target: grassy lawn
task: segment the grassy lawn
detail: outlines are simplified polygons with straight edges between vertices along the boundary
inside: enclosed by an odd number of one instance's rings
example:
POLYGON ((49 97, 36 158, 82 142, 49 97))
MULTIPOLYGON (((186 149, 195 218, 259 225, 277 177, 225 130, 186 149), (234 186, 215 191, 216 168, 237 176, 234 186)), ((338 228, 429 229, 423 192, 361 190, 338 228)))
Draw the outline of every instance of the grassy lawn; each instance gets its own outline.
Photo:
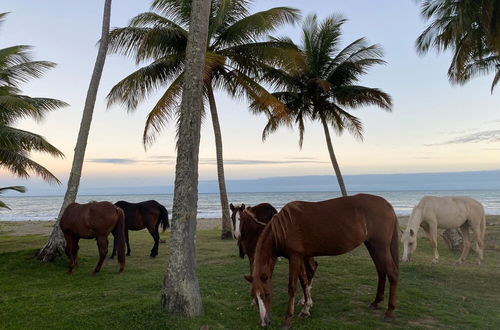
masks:
MULTIPOLYGON (((140 329, 198 329, 203 326, 213 329, 258 329, 258 308, 250 304, 249 287, 242 275, 248 272, 248 261, 239 259, 234 241, 221 242, 218 230, 199 231, 197 238, 198 250, 198 271, 206 315, 193 319, 181 319, 164 314, 161 309, 159 296, 168 252, 168 244, 161 244, 159 256, 154 260, 148 257, 152 241, 147 231, 135 232, 131 234, 132 256, 128 258, 125 272, 119 276, 117 262, 108 259, 97 276, 90 275, 97 261, 97 249, 94 240, 81 241, 79 264, 72 276, 65 275, 67 261, 63 259, 51 264, 42 264, 31 257, 46 240, 43 236, 11 236, 7 233, 0 234, 0 328, 14 328, 33 329, 43 328, 140 329)), ((401 264, 401 270, 396 319, 391 325, 380 321, 383 311, 372 311, 367 308, 376 291, 376 272, 365 248, 361 247, 343 256, 318 258, 319 266, 312 291, 314 302, 310 319, 294 318, 294 329, 323 329, 336 328, 349 329, 372 328, 484 328, 497 329, 500 324, 500 222, 488 227, 488 247, 483 265, 477 267, 475 255, 471 255, 463 265, 455 266, 454 263, 458 256, 448 252, 440 239, 441 264, 431 265, 431 253, 427 242, 421 238, 412 264, 401 264)), ((280 260, 274 273, 273 328, 279 328, 285 312, 287 297, 287 260, 280 260)), ((163 238, 168 241, 168 234, 162 234, 163 238)))

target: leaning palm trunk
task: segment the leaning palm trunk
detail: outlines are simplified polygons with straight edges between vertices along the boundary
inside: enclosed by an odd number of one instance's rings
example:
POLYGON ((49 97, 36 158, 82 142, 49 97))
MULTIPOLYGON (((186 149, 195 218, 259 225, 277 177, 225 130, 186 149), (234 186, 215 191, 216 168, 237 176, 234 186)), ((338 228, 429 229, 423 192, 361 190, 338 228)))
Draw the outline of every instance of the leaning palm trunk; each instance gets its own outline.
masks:
POLYGON ((323 126, 326 140, 329 153, 333 168, 334 168, 339 185, 343 197, 347 196, 347 193, 345 185, 343 179, 333 148, 329 131, 328 126, 328 125, 325 118, 321 116, 321 121, 323 126))
POLYGON ((216 104, 212 86, 208 85, 207 90, 209 104, 214 131, 216 150, 217 171, 221 205, 222 213, 222 226, 221 239, 230 239, 232 235, 231 221, 229 213, 229 205, 226 188, 224 170, 222 136, 218 117, 216 104))
POLYGON ((105 0, 102 28, 102 33, 98 52, 85 103, 81 123, 74 154, 73 162, 63 203, 57 219, 48 242, 38 253, 38 259, 44 261, 51 261, 64 253, 65 241, 62 233, 59 227, 59 221, 66 207, 76 200, 83 164, 88 137, 97 95, 98 89, 104 66, 108 47, 108 37, 110 24, 111 6, 112 0, 105 0))
POLYGON ((177 156, 173 208, 171 243, 169 261, 165 274, 161 296, 162 306, 167 312, 191 317, 203 314, 203 306, 196 271, 196 258, 195 243, 198 189, 198 167, 201 121, 203 106, 203 79, 205 59, 205 54, 207 46, 208 26, 211 2, 206 0, 193 0, 186 53, 185 76, 190 78, 184 80, 179 122, 179 130, 177 144, 177 156))

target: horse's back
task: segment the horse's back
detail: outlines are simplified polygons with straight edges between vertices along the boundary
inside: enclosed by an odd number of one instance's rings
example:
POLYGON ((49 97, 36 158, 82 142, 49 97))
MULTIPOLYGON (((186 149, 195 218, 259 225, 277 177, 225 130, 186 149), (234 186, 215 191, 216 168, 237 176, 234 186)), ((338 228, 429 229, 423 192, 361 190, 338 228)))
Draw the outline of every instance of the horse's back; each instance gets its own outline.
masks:
POLYGON ((96 232, 103 232, 109 234, 116 224, 119 218, 116 206, 109 202, 105 201, 101 202, 93 202, 85 204, 73 203, 66 208, 61 218, 60 225, 62 232, 69 232, 84 238, 90 238, 95 237, 96 232))
POLYGON ((478 221, 484 217, 484 209, 481 203, 472 198, 465 196, 424 196, 416 207, 421 210, 424 220, 429 221, 437 221, 437 226, 440 228, 455 228, 460 226, 467 221, 478 221))
POLYGON ((342 254, 348 252, 367 240, 379 241, 385 241, 391 238, 397 220, 393 208, 386 200, 379 196, 364 194, 353 195, 319 202, 311 202, 297 201, 286 204, 280 212, 273 219, 272 224, 279 240, 295 240, 299 237, 304 250, 310 251, 317 255, 323 255, 342 254))

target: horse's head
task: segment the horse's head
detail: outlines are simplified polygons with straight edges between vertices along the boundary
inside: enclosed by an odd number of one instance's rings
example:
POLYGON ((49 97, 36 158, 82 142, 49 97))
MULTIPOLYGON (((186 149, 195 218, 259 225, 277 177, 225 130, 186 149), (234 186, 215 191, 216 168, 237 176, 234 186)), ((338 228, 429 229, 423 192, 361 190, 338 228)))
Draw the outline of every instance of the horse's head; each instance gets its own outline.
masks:
POLYGON ((245 209, 245 204, 234 206, 231 202, 230 207, 232 213, 231 216, 233 227, 233 237, 238 241, 241 237, 240 222, 241 214, 245 209))
POLYGON ((414 230, 412 229, 407 229, 403 234, 401 238, 401 242, 403 243, 403 254, 402 261, 405 262, 409 262, 411 261, 411 257, 415 250, 417 246, 417 236, 414 230))
POLYGON ((255 271, 252 276, 248 275, 244 275, 245 279, 251 283, 252 287, 251 293, 253 298, 256 300, 258 305, 260 318, 260 323, 262 327, 270 326, 271 322, 271 313, 272 291, 272 281, 271 277, 270 272, 262 272, 258 276, 255 271))

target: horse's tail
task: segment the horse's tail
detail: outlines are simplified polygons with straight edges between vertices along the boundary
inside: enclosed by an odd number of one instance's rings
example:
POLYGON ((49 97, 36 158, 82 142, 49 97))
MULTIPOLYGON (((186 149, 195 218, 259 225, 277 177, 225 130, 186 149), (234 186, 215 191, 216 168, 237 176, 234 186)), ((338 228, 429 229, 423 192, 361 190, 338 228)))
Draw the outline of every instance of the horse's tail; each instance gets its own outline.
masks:
POLYGON ((482 219, 480 224, 481 238, 484 244, 486 221, 486 216, 484 210, 483 211, 482 219))
POLYGON ((399 249, 398 245, 399 241, 399 229, 398 220, 396 215, 394 215, 395 219, 394 229, 393 232, 391 240, 390 248, 393 261, 397 269, 399 269, 399 249))
POLYGON ((159 204, 160 215, 159 216, 159 220, 162 225, 162 228, 163 232, 168 228, 170 227, 168 216, 168 212, 166 208, 163 205, 159 204))
POLYGON ((121 208, 117 207, 118 220, 113 231, 114 238, 117 250, 118 260, 120 267, 120 272, 122 272, 125 266, 125 217, 124 212, 121 208))

